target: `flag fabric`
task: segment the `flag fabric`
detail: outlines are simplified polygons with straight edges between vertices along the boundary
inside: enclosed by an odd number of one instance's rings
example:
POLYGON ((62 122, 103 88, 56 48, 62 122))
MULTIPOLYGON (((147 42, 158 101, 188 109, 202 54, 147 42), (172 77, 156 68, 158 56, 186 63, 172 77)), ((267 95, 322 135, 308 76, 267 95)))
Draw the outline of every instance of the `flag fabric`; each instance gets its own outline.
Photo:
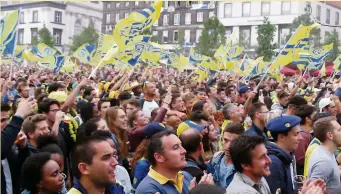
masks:
POLYGON ((95 51, 96 45, 87 43, 81 46, 73 53, 73 57, 77 58, 80 62, 85 63, 89 63, 93 54, 95 51))
POLYGON ((320 72, 322 76, 326 76, 326 70, 325 61, 321 67, 320 72))
POLYGON ((240 59, 242 55, 242 53, 244 50, 242 47, 238 46, 233 46, 235 47, 232 47, 228 50, 227 55, 228 53, 227 57, 228 61, 239 60, 240 60, 240 59))
MULTIPOLYGON (((110 35, 103 34, 101 33, 98 40, 98 46, 96 51, 94 57, 91 58, 90 65, 94 66, 98 66, 97 65, 101 60, 107 53, 111 48, 114 48, 114 50, 117 46, 114 36, 110 35)), ((110 62, 111 61, 107 61, 109 65, 110 62)))
POLYGON ((44 57, 44 58, 40 60, 40 62, 42 65, 51 69, 53 69, 54 74, 55 73, 60 71, 64 64, 65 60, 65 56, 60 56, 54 55, 56 56, 50 56, 44 57))
POLYGON ((335 60, 333 63, 334 65, 334 71, 340 72, 341 70, 341 55, 339 55, 335 60))
POLYGON ((0 21, 0 30, 1 36, 0 49, 3 54, 13 56, 15 50, 16 42, 16 37, 18 22, 20 12, 20 8, 19 10, 14 11, 7 15, 3 18, 0 21))
POLYGON ((47 45, 43 43, 39 43, 38 45, 33 46, 32 51, 32 53, 40 58, 43 58, 49 56, 55 55, 57 51, 56 49, 52 48, 47 45))
POLYGON ((276 69, 283 66, 288 64, 295 60, 293 58, 294 53, 298 53, 304 50, 304 47, 308 45, 309 43, 310 31, 314 28, 318 26, 318 24, 316 23, 309 26, 306 26, 300 25, 296 31, 291 37, 286 44, 284 48, 280 51, 278 55, 271 65, 271 69, 276 69))
POLYGON ((248 74, 246 70, 249 69, 250 69, 249 57, 246 55, 245 54, 241 62, 239 70, 240 74, 245 76, 246 75, 248 74))
POLYGON ((66 57, 65 58, 64 64, 61 69, 62 72, 71 73, 74 71, 76 66, 72 61, 70 56, 66 57))
POLYGON ((146 61, 150 61, 154 63, 152 64, 158 64, 156 63, 160 60, 161 54, 161 50, 160 46, 157 43, 149 42, 146 45, 146 47, 140 58, 140 59, 146 61))
POLYGON ((153 4, 153 6, 137 11, 130 13, 128 17, 124 19, 118 21, 113 32, 113 36, 114 36, 117 42, 119 49, 124 49, 133 38, 138 35, 141 35, 144 30, 149 28, 150 27, 159 19, 163 1, 159 1, 153 4))
POLYGON ((191 63, 195 63, 200 62, 203 60, 202 57, 202 55, 194 51, 196 50, 192 47, 193 48, 190 48, 189 60, 191 63))

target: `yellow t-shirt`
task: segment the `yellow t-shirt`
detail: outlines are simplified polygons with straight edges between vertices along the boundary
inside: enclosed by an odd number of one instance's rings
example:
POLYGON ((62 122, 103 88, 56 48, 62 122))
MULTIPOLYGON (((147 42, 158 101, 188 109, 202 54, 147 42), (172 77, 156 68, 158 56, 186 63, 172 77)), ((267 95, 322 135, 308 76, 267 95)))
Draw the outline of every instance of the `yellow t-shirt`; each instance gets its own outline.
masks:
POLYGON ((320 139, 319 141, 317 138, 314 138, 310 143, 307 149, 305 154, 304 169, 304 176, 308 176, 309 165, 309 161, 312 154, 315 149, 320 145, 321 145, 320 139))

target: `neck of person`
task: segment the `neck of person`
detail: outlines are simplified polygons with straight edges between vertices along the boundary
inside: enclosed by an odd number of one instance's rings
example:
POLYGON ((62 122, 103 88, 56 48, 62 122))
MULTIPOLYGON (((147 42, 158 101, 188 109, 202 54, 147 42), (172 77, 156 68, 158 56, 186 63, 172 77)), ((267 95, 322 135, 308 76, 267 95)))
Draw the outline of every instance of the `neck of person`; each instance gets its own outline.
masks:
POLYGON ((209 98, 212 102, 216 102, 217 100, 217 98, 215 97, 209 97, 209 98))
POLYGON ((225 155, 225 163, 228 164, 233 164, 232 159, 228 156, 225 155))
POLYGON ((326 141, 322 143, 322 145, 325 149, 331 153, 334 153, 337 149, 338 147, 334 144, 336 143, 331 142, 333 141, 327 140, 326 141))
POLYGON ((256 126, 264 132, 265 125, 258 119, 256 119, 253 121, 255 125, 256 126))
POLYGON ((98 185, 97 185, 92 182, 87 178, 83 177, 81 177, 80 180, 81 185, 84 187, 87 192, 87 193, 96 194, 104 194, 105 190, 105 187, 98 187, 98 185))
POLYGON ((175 180, 177 179, 177 174, 178 176, 179 169, 172 169, 158 165, 159 166, 154 166, 152 167, 154 170, 168 179, 175 180))
POLYGON ((250 172, 244 170, 242 173, 250 178, 253 182, 257 184, 258 183, 259 183, 262 177, 255 176, 255 175, 250 172))
POLYGON ((307 123, 303 125, 304 131, 310 134, 312 131, 312 126, 309 124, 307 123))
POLYGON ((150 95, 149 95, 145 93, 144 96, 144 100, 147 101, 153 101, 154 100, 154 96, 150 95))
POLYGON ((197 152, 189 153, 186 155, 189 156, 194 159, 195 159, 196 162, 199 162, 199 158, 201 154, 201 152, 199 151, 195 151, 197 152))
POLYGON ((288 149, 285 142, 277 141, 276 144, 278 146, 284 150, 288 153, 291 153, 289 152, 294 151, 289 149, 288 149))
POLYGON ((29 139, 28 141, 30 145, 36 148, 37 146, 36 141, 32 140, 34 139, 29 139))

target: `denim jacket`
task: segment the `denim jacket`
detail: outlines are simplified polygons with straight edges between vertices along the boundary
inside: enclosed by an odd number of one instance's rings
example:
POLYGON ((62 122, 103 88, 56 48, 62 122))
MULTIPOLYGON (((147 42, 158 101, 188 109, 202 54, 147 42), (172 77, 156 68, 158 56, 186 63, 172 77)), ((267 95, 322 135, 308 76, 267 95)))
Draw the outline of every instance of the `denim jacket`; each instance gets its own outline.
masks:
POLYGON ((215 184, 220 187, 224 189, 226 189, 231 182, 236 171, 233 165, 234 164, 228 164, 230 165, 225 164, 225 156, 224 152, 219 152, 217 153, 216 153, 209 163, 207 167, 207 172, 212 174, 215 184))

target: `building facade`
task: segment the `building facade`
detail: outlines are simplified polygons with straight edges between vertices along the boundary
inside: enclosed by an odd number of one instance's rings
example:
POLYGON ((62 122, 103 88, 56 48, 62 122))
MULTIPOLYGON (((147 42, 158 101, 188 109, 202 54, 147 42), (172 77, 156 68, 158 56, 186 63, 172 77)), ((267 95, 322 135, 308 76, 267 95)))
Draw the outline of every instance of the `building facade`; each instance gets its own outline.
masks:
MULTIPOLYGON (((179 42, 183 43, 185 54, 189 54, 189 48, 194 46, 197 44, 203 28, 203 22, 209 18, 215 16, 217 12, 217 2, 213 1, 164 1, 161 15, 159 19, 151 28, 151 33, 156 39, 158 43, 163 44, 166 48, 173 49, 179 45, 179 42)), ((102 30, 103 33, 111 34, 117 22, 121 19, 128 17, 129 13, 135 10, 140 10, 152 5, 152 1, 145 1, 125 2, 119 1, 121 2, 103 2, 103 13, 104 11, 102 30)))
POLYGON ((306 13, 308 6, 310 8, 312 17, 317 18, 315 19, 323 25, 320 26, 321 32, 321 43, 323 44, 328 34, 335 29, 338 31, 340 39, 341 37, 341 31, 340 27, 332 27, 335 26, 340 26, 340 21, 341 7, 340 2, 304 1, 232 1, 228 2, 219 2, 217 13, 219 21, 226 27, 226 35, 230 35, 234 31, 241 36, 248 42, 247 47, 247 51, 254 52, 258 45, 257 38, 257 26, 261 25, 264 17, 268 17, 270 22, 276 26, 277 31, 273 43, 277 44, 278 48, 284 46, 286 42, 286 38, 290 31, 291 23, 292 25, 294 19, 303 14, 306 13))
POLYGON ((94 25, 95 29, 99 32, 101 31, 102 16, 103 16, 102 12, 103 6, 102 2, 95 1, 89 2, 62 2, 55 1, 33 2, 26 2, 2 3, 1 8, 1 17, 14 10, 21 9, 17 35, 17 45, 31 45, 34 38, 38 35, 38 31, 45 26, 55 38, 56 42, 56 49, 63 53, 69 53, 72 42, 72 37, 79 34, 85 28, 90 24, 94 25))

